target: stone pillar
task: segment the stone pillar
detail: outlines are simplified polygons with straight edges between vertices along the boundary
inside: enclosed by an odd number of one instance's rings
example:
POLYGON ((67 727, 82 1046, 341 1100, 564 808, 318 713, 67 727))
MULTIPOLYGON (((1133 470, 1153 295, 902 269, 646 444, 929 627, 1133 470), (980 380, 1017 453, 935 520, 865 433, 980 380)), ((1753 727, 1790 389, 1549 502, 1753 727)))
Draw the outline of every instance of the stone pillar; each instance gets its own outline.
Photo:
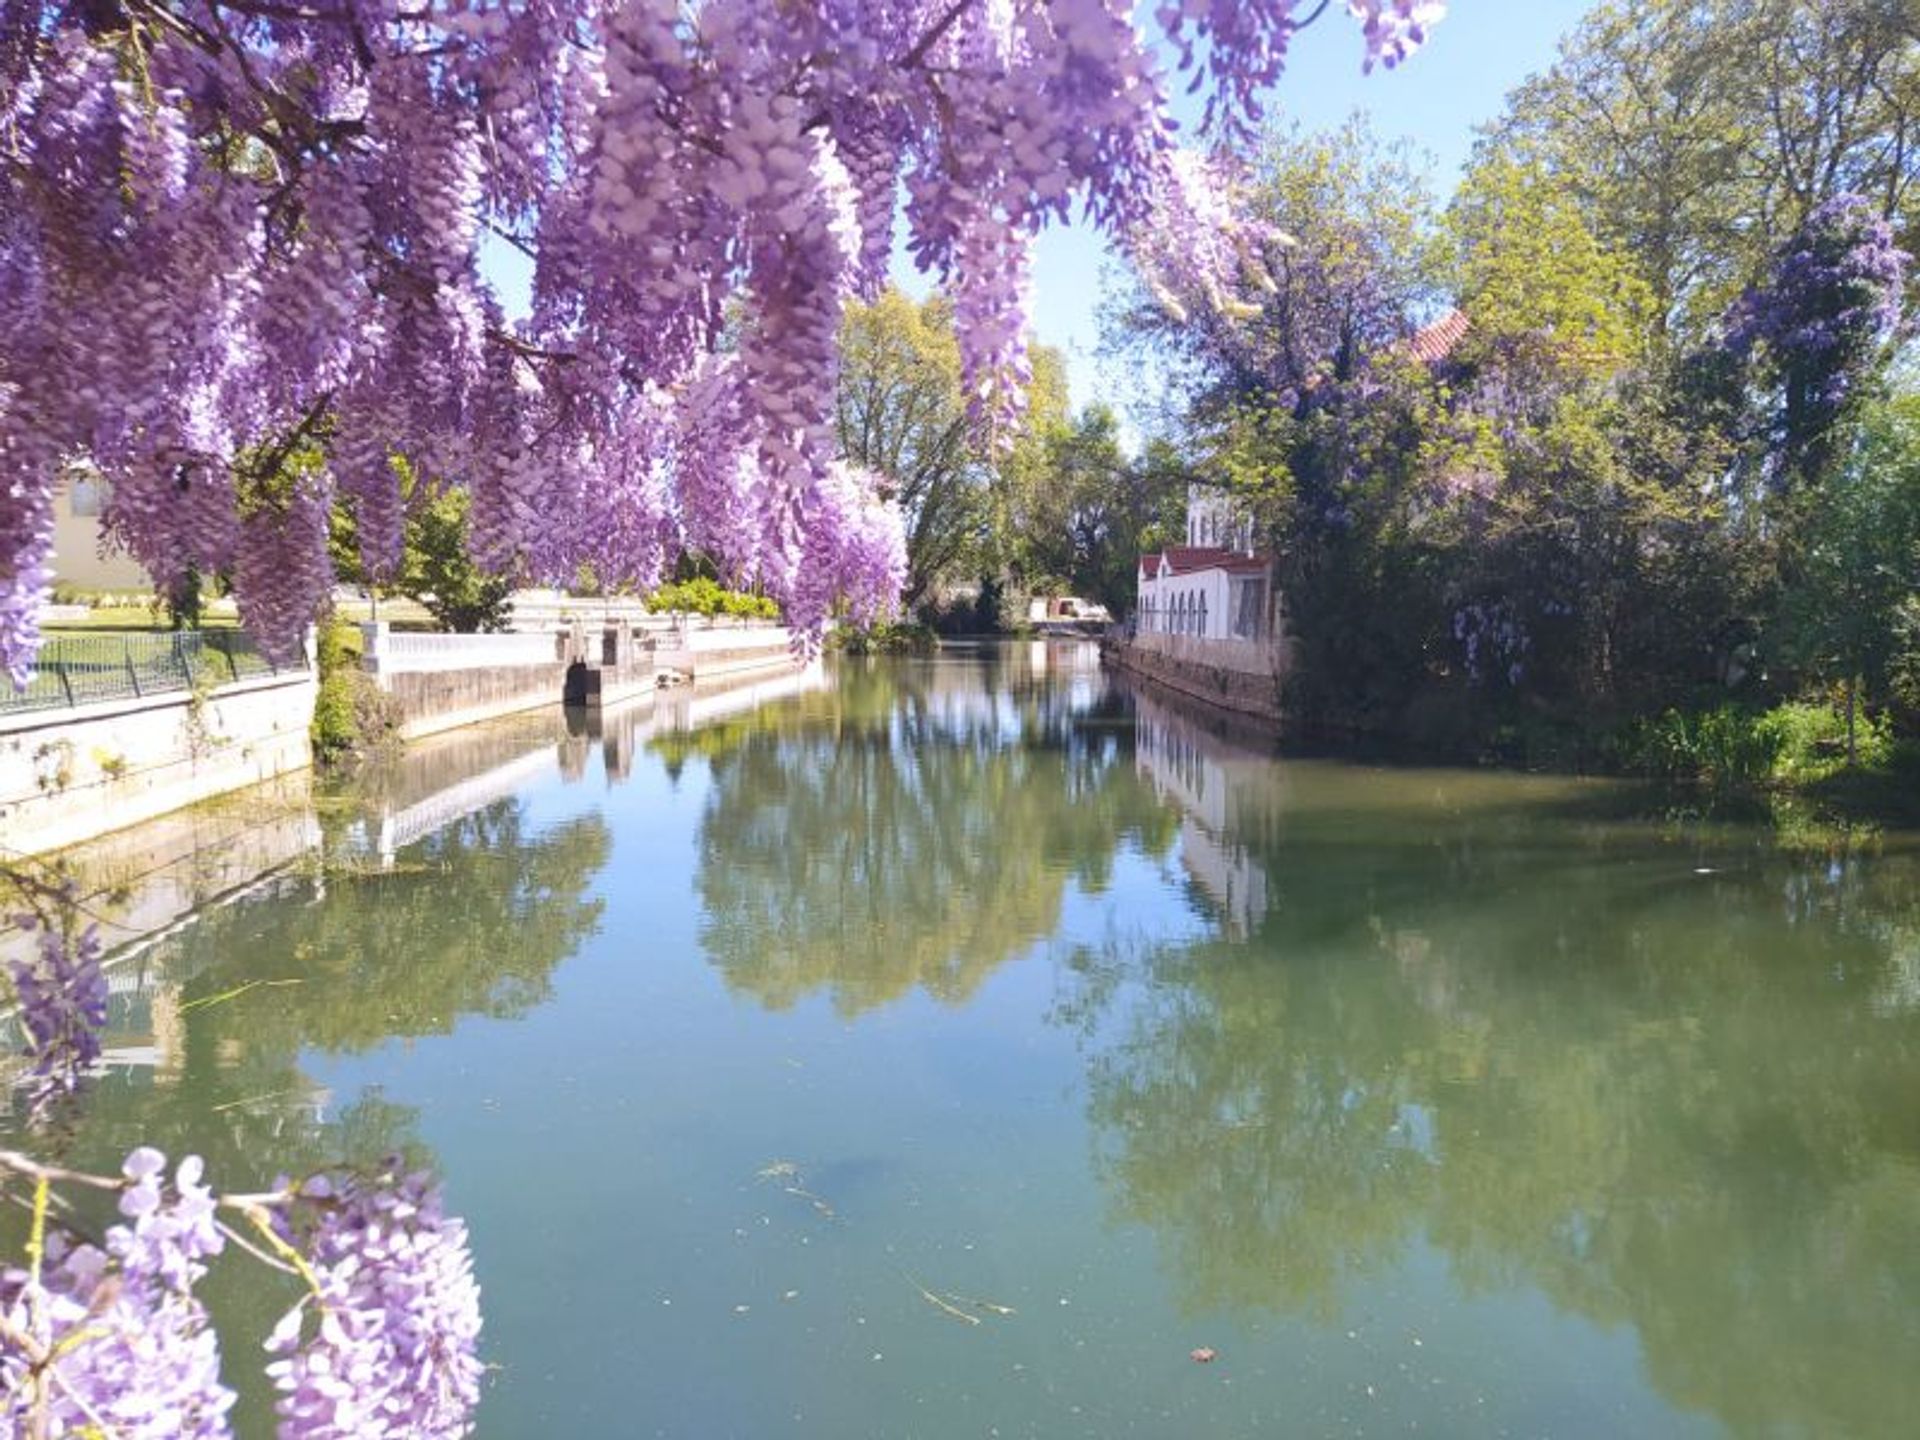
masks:
POLYGON ((363 644, 362 669, 376 675, 382 672, 384 660, 388 657, 389 623, 385 621, 369 621, 360 623, 363 644))

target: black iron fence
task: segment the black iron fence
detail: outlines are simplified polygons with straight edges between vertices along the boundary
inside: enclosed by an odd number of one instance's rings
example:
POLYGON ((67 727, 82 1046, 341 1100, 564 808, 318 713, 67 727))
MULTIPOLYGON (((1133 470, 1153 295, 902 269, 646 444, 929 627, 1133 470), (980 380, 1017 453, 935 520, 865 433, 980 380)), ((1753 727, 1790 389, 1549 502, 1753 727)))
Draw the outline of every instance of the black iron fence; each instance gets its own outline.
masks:
POLYGON ((245 633, 233 629, 171 632, 117 631, 50 632, 38 657, 35 675, 24 689, 17 689, 0 676, 0 715, 178 692, 305 668, 303 660, 276 666, 245 633))

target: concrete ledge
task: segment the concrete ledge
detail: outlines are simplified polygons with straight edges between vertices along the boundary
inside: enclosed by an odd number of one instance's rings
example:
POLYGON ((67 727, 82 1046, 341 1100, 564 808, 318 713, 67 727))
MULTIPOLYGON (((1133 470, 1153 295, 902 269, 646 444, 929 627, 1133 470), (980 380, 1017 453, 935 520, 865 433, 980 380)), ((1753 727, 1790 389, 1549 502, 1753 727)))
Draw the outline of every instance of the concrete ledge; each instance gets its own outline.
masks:
POLYGON ((402 716, 399 733, 403 739, 412 739, 521 711, 560 704, 568 665, 556 661, 546 664, 382 674, 375 677, 381 689, 394 699, 402 716))
POLYGON ((310 671, 238 681, 201 697, 187 691, 12 717, 0 730, 0 849, 28 854, 63 848, 310 765, 309 729, 317 683, 310 671))

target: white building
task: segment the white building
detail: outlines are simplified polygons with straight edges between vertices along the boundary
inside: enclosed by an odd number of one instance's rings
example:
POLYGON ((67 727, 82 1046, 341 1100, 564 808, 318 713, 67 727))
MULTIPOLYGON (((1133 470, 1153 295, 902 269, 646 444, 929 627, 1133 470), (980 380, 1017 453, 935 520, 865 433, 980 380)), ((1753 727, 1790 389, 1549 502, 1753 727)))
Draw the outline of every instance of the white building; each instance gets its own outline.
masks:
POLYGON ((87 591, 139 592, 153 589, 144 570, 127 554, 103 551, 100 517, 105 498, 105 484, 97 475, 77 468, 65 473, 54 499, 54 534, 51 567, 57 584, 87 591))
POLYGON ((1272 558, 1253 549, 1253 522, 1232 497, 1210 486, 1189 486, 1186 544, 1142 555, 1138 572, 1137 632, 1144 634, 1184 635, 1202 639, 1260 641, 1274 638, 1276 627, 1272 558))

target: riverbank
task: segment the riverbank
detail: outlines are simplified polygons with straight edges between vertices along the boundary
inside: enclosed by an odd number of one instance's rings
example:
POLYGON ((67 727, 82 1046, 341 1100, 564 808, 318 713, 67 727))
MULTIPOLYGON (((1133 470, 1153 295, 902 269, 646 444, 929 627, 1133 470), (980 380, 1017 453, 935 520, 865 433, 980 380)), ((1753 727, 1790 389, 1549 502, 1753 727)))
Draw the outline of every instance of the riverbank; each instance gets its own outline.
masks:
POLYGON ((1301 724, 1283 703, 1284 663, 1272 678, 1227 666, 1222 643, 1188 641, 1184 652, 1134 639, 1103 639, 1102 661, 1116 671, 1191 710, 1299 756, 1420 767, 1442 766, 1641 781, 1691 810, 1721 813, 1747 821, 1772 818, 1800 830, 1920 826, 1920 740, 1897 736, 1885 722, 1856 718, 1850 753, 1845 714, 1833 706, 1792 702, 1764 710, 1724 705, 1701 711, 1671 710, 1651 719, 1607 726, 1544 719, 1435 723, 1436 707, 1416 707, 1393 729, 1301 724))

